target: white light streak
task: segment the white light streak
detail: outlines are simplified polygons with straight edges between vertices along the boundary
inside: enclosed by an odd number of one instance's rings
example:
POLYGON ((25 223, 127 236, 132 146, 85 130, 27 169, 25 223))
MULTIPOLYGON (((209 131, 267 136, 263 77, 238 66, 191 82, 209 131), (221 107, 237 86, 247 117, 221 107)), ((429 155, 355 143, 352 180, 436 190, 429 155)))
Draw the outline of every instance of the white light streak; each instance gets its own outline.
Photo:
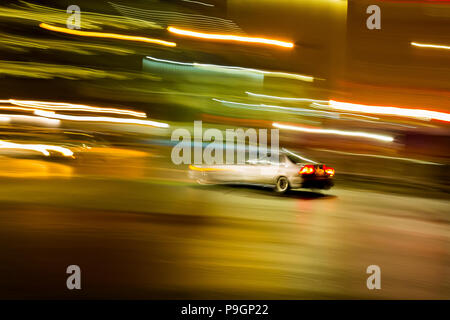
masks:
POLYGON ((133 119, 120 118, 108 117, 103 117, 81 116, 74 116, 57 114, 53 112, 49 111, 35 110, 34 114, 45 117, 58 119, 65 120, 76 121, 99 122, 117 123, 128 124, 136 124, 150 126, 155 127, 168 128, 169 126, 168 124, 154 121, 147 120, 133 119))
POLYGON ((246 91, 246 94, 252 96, 270 99, 282 100, 289 101, 311 102, 316 103, 328 103, 328 100, 321 100, 306 98, 285 97, 274 96, 261 94, 254 93, 246 91))
POLYGON ((367 138, 377 140, 388 142, 392 142, 394 137, 382 135, 363 132, 346 131, 334 129, 321 129, 301 127, 297 126, 287 125, 277 123, 273 123, 273 126, 282 129, 292 130, 297 131, 310 133, 325 134, 330 134, 347 136, 367 138))
POLYGON ((195 62, 191 63, 181 62, 163 59, 147 56, 146 58, 154 61, 179 65, 210 69, 218 69, 218 71, 247 72, 261 74, 271 77, 277 77, 286 78, 308 82, 313 82, 315 77, 298 74, 271 71, 249 68, 233 66, 229 66, 210 64, 204 64, 195 62))

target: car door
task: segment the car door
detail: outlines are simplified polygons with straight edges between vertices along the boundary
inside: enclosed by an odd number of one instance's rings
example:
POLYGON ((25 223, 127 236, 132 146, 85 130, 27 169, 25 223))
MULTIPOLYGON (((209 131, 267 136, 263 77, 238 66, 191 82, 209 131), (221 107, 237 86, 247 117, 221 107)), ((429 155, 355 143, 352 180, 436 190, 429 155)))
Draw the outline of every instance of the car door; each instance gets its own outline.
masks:
POLYGON ((247 160, 243 166, 242 171, 242 178, 243 182, 251 184, 258 184, 262 183, 260 174, 261 168, 261 164, 259 159, 250 159, 252 160, 247 160))
POLYGON ((280 166, 280 159, 274 160, 276 159, 272 159, 269 157, 265 157, 259 161, 259 174, 260 178, 259 178, 262 184, 271 184, 275 183, 279 170, 280 166))

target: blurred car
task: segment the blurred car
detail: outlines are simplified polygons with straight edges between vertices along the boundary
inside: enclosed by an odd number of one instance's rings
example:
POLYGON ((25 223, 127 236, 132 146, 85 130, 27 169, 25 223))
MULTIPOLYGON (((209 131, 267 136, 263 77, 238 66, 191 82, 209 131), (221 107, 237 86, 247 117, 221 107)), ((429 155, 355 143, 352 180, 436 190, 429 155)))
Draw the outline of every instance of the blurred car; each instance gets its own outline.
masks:
POLYGON ((272 187, 278 193, 284 193, 290 189, 304 188, 313 189, 322 189, 329 190, 334 184, 333 179, 335 172, 334 168, 311 161, 307 161, 303 158, 290 151, 283 149, 276 158, 269 156, 257 159, 251 159, 242 164, 212 165, 208 166, 198 165, 189 165, 189 175, 191 179, 195 179, 198 183, 205 184, 209 183, 216 184, 234 184, 259 185, 272 187))

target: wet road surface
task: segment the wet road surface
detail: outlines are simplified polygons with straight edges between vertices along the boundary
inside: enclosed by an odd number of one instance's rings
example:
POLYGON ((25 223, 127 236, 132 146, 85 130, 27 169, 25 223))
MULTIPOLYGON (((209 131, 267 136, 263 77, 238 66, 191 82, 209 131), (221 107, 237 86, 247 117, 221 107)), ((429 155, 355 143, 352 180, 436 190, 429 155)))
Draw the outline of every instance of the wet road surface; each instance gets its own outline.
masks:
POLYGON ((316 298, 431 299, 450 298, 450 247, 449 200, 431 199, 347 188, 337 186, 323 194, 306 191, 293 191, 284 196, 277 196, 267 189, 219 186, 200 186, 185 180, 180 174, 180 179, 122 179, 115 177, 3 177, 0 181, 0 298, 228 298, 301 299, 316 298), (80 265, 82 275, 82 290, 69 291, 66 287, 66 267, 72 264, 80 265), (366 267, 377 264, 381 269, 381 290, 368 290, 366 286, 366 267))

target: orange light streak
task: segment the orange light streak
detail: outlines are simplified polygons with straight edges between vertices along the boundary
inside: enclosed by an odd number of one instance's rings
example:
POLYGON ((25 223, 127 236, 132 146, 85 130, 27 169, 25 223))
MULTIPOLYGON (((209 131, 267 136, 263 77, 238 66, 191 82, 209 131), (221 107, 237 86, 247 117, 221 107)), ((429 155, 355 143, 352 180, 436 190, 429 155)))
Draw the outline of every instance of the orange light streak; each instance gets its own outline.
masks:
POLYGON ((164 46, 175 47, 176 43, 167 41, 139 36, 134 36, 119 34, 111 33, 107 33, 87 31, 75 30, 54 26, 42 22, 39 26, 44 29, 52 31, 57 32, 75 35, 89 37, 106 38, 123 40, 149 43, 162 45, 164 46))
POLYGON ((294 44, 290 42, 283 41, 271 39, 256 37, 249 37, 233 35, 219 34, 212 34, 193 31, 189 30, 181 29, 174 27, 168 27, 167 30, 172 33, 179 35, 187 36, 192 37, 204 39, 216 40, 233 41, 251 43, 256 43, 283 47, 288 48, 293 48, 294 44))

